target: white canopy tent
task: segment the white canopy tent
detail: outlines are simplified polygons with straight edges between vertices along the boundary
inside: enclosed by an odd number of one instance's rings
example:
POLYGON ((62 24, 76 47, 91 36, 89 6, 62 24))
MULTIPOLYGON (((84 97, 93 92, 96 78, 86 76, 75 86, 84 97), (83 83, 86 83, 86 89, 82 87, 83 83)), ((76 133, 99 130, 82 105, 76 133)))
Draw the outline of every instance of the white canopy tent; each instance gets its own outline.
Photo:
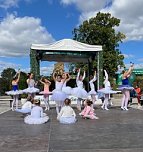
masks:
POLYGON ((98 51, 102 51, 102 46, 100 45, 91 45, 83 43, 70 39, 64 39, 59 41, 58 41, 48 44, 32 44, 31 49, 37 50, 41 50, 52 51, 50 50, 57 51, 82 51, 80 52, 89 51, 94 52, 98 51))
MULTIPOLYGON (((98 74, 99 72, 99 52, 102 51, 102 46, 100 45, 91 45, 83 43, 70 39, 65 39, 58 41, 48 44, 32 44, 31 47, 30 57, 31 57, 31 71, 33 72, 35 68, 39 69, 36 67, 39 66, 39 60, 44 61, 48 61, 67 62, 89 62, 93 56, 97 55, 98 63, 98 74), (33 60, 35 60, 35 63, 32 61, 33 60), (35 65, 33 65, 36 64, 37 62, 37 66, 35 65), (39 58, 35 58, 35 56, 37 57, 39 58)), ((99 86, 99 74, 98 76, 98 88, 99 86)), ((38 74, 39 73, 35 71, 34 73, 38 74)))

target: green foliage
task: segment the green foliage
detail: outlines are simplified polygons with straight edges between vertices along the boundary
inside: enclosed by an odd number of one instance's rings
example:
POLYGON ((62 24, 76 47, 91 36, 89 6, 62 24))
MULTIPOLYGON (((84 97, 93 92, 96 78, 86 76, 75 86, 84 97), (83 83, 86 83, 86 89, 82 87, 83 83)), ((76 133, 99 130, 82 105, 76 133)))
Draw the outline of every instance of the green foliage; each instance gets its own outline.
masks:
MULTIPOLYGON (((117 66, 119 65, 123 66, 124 65, 123 62, 124 57, 123 56, 118 48, 119 47, 119 43, 125 38, 125 35, 123 33, 114 31, 116 30, 114 29, 119 26, 120 22, 120 20, 114 17, 112 17, 110 13, 102 13, 98 12, 96 17, 90 19, 83 22, 79 27, 74 29, 73 33, 75 41, 76 40, 85 43, 93 45, 102 45, 103 49, 103 50, 102 54, 100 58, 100 63, 102 60, 103 68, 106 69, 110 76, 112 77, 114 76, 116 71, 117 71, 117 66)), ((93 68, 97 66, 97 61, 93 61, 93 68)))
POLYGON ((20 75, 20 79, 18 85, 20 90, 22 90, 28 87, 26 82, 27 78, 27 74, 23 72, 21 72, 20 75))
POLYGON ((0 90, 3 90, 2 93, 6 91, 12 90, 11 89, 11 82, 13 77, 16 73, 16 71, 15 70, 11 68, 7 68, 6 70, 5 68, 1 74, 1 84, 0 82, 1 86, 1 89, 0 90))

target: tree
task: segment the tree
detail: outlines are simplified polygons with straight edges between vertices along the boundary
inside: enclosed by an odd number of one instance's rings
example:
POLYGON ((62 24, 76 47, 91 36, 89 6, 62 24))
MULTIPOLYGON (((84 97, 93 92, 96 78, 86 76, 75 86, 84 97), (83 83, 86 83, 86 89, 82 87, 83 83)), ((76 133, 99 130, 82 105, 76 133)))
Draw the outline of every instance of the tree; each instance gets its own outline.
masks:
MULTIPOLYGON (((73 33, 74 37, 73 39, 78 41, 92 45, 102 45, 103 49, 103 51, 104 52, 100 53, 100 61, 102 61, 103 67, 105 69, 106 69, 110 76, 111 77, 113 78, 115 75, 115 73, 117 70, 118 65, 124 66, 123 60, 124 58, 123 56, 118 48, 119 47, 119 43, 125 38, 125 35, 124 34, 120 32, 116 32, 115 28, 119 26, 120 22, 120 20, 114 17, 112 17, 110 13, 99 13, 101 12, 97 13, 96 17, 90 19, 83 22, 79 27, 74 29, 73 33)), ((93 67, 94 69, 97 65, 97 61, 93 61, 93 67)))
POLYGON ((11 68, 6 68, 8 69, 4 69, 1 74, 1 87, 3 91, 3 92, 11 90, 11 82, 13 77, 16 73, 16 71, 15 70, 11 68))

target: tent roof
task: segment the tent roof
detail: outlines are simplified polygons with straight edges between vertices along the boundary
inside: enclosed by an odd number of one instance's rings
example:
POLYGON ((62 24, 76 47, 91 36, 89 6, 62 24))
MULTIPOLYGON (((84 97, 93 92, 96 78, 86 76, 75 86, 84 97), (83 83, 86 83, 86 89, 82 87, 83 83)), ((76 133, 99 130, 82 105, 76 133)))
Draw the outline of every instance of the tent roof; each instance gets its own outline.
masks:
POLYGON ((58 41, 48 44, 32 44, 31 49, 34 50, 38 50, 43 51, 41 50, 50 51, 81 51, 79 52, 89 51, 93 52, 98 51, 102 51, 102 46, 100 45, 91 45, 83 43, 70 39, 64 39, 59 41, 58 41))

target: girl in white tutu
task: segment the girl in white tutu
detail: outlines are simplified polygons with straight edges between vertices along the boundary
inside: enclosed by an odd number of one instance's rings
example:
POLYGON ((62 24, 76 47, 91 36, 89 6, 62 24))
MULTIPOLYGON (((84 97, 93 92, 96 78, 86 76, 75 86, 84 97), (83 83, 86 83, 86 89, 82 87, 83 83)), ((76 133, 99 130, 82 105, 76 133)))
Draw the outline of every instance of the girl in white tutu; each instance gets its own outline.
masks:
POLYGON ((73 88, 73 95, 78 98, 77 101, 77 108, 80 112, 81 110, 81 100, 87 98, 88 97, 88 93, 86 91, 83 87, 83 81, 85 77, 85 70, 83 75, 84 76, 80 75, 80 69, 79 69, 76 80, 76 83, 77 87, 75 88, 73 88))
POLYGON ((59 114, 58 115, 57 119, 61 122, 59 123, 68 124, 72 124, 76 122, 76 115, 74 111, 71 107, 70 104, 71 104, 71 100, 67 98, 67 100, 66 98, 64 102, 65 106, 63 107, 62 108, 59 114))
POLYGON ((15 111, 23 114, 31 113, 31 111, 33 103, 33 99, 30 95, 30 97, 28 97, 26 102, 23 104, 21 109, 15 109, 15 111))
POLYGON ((128 110, 128 106, 127 108, 128 105, 128 102, 130 98, 130 90, 131 90, 135 89, 129 85, 129 80, 128 79, 130 76, 132 72, 134 65, 135 64, 131 64, 131 65, 128 71, 123 71, 122 74, 122 83, 121 87, 120 85, 118 89, 122 91, 123 95, 122 101, 121 104, 121 110, 128 110))
POLYGON ((28 79, 27 80, 28 88, 23 90, 23 92, 28 94, 28 95, 33 97, 34 99, 35 94, 39 92, 39 89, 35 88, 35 84, 36 85, 34 78, 33 80, 33 73, 28 73, 28 79))
POLYGON ((71 95, 72 91, 72 88, 68 86, 67 87, 67 82, 71 79, 71 75, 70 77, 69 73, 63 73, 62 78, 63 82, 64 81, 62 89, 63 93, 64 91, 67 95, 71 95))
POLYGON ((105 88, 98 90, 99 94, 100 92, 103 93, 104 93, 105 97, 102 107, 103 110, 109 110, 107 106, 108 106, 109 96, 110 98, 109 94, 114 94, 118 92, 116 91, 111 90, 111 86, 109 80, 108 79, 108 75, 106 71, 107 70, 104 70, 105 76, 104 84, 105 88))
POLYGON ((50 109, 49 100, 49 95, 53 93, 51 92, 49 92, 49 87, 51 84, 51 83, 48 79, 44 78, 39 81, 44 85, 44 91, 40 92, 40 94, 43 94, 44 98, 45 108, 46 106, 45 110, 49 110, 50 109))
POLYGON ((35 106, 33 107, 31 111, 31 115, 29 115, 24 118, 24 122, 27 124, 41 124, 46 123, 49 119, 49 118, 44 112, 43 114, 43 110, 41 106, 40 108, 40 100, 34 100, 34 102, 35 106))
POLYGON ((63 85, 65 81, 63 80, 62 82, 62 76, 61 75, 57 75, 55 78, 55 71, 53 74, 53 78, 55 82, 55 88, 52 92, 53 94, 51 98, 54 102, 55 100, 56 105, 56 109, 57 115, 60 111, 60 110, 62 107, 64 103, 64 101, 67 97, 67 96, 62 90, 63 85))
POLYGON ((81 113, 79 113, 79 115, 86 119, 86 118, 91 119, 99 119, 94 112, 94 110, 92 106, 93 102, 89 100, 87 100, 83 103, 85 103, 85 106, 81 113))
POLYGON ((94 77, 93 76, 91 77, 89 82, 91 90, 88 94, 92 96, 91 97, 93 104, 95 104, 96 98, 96 94, 97 94, 95 90, 94 82, 96 81, 96 72, 95 70, 94 77))
POLYGON ((14 110, 14 105, 16 102, 16 110, 18 107, 18 103, 19 99, 18 101, 19 94, 22 94, 24 92, 22 90, 18 90, 18 84, 20 77, 20 72, 19 72, 13 77, 12 84, 12 91, 9 91, 5 93, 8 95, 12 95, 13 97, 12 107, 11 108, 13 112, 14 110))

